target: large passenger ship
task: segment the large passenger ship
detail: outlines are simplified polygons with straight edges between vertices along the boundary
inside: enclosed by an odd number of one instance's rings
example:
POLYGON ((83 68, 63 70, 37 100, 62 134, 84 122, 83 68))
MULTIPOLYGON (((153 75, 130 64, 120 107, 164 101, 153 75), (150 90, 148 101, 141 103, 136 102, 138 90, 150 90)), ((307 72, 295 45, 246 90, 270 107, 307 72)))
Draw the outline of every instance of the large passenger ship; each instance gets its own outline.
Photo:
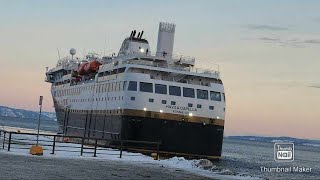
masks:
POLYGON ((143 32, 132 31, 129 37, 125 38, 117 55, 103 56, 91 53, 82 58, 75 57, 76 49, 69 50, 71 55, 59 60, 56 67, 46 71, 46 81, 52 84, 51 91, 61 133, 68 135, 102 138, 115 138, 112 134, 117 134, 120 139, 129 140, 161 142, 160 152, 186 156, 204 156, 210 158, 219 158, 221 154, 223 138, 225 115, 225 97, 223 84, 220 77, 219 68, 208 70, 200 69, 195 67, 195 58, 173 54, 173 49, 175 30, 175 24, 160 22, 156 52, 152 52, 148 42, 143 36, 143 32))

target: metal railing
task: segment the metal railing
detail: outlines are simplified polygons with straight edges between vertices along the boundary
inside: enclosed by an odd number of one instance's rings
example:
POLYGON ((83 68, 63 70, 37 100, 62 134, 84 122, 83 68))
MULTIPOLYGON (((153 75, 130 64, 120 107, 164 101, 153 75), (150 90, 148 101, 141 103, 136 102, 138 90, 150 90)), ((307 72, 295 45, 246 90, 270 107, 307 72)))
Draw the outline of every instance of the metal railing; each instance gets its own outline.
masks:
POLYGON ((160 63, 153 62, 149 62, 136 60, 126 60, 122 61, 122 64, 129 64, 138 65, 149 66, 154 67, 165 68, 182 71, 193 72, 201 74, 219 75, 219 65, 216 65, 216 68, 214 68, 218 70, 205 69, 199 68, 188 67, 172 65, 168 65, 160 63))
MULTIPOLYGON (((85 137, 73 136, 67 136, 55 134, 45 134, 39 133, 39 145, 42 146, 44 151, 50 151, 52 155, 58 152, 68 152, 79 153, 81 157, 85 154, 92 154, 94 158, 100 155, 115 155, 119 154, 120 159, 124 155, 123 151, 127 150, 137 152, 147 152, 156 153, 156 159, 160 158, 159 157, 159 152, 160 142, 139 141, 131 140, 117 140, 98 138, 85 137), (116 154, 110 152, 120 151, 116 154), (68 141, 72 138, 72 142, 68 141)), ((0 148, 8 150, 6 151, 19 150, 25 150, 30 149, 31 146, 36 144, 36 140, 37 134, 35 133, 11 132, 3 130, 0 130, 0 148)), ((130 156, 127 152, 126 155, 130 156)))

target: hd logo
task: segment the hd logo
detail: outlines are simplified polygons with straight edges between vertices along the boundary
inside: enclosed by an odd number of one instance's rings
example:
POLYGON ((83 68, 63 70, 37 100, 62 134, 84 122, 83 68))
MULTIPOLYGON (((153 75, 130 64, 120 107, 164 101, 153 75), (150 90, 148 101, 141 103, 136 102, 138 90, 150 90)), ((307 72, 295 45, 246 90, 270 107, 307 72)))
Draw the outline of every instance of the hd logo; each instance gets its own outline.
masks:
POLYGON ((277 162, 290 162, 294 160, 294 144, 292 143, 275 143, 274 146, 274 160, 277 162))

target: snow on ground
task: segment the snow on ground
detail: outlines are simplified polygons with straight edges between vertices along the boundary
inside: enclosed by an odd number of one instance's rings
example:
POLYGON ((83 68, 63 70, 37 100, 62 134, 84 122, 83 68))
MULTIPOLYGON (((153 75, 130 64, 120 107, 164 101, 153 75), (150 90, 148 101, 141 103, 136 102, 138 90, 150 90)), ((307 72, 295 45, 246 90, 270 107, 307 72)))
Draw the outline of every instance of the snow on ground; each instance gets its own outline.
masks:
MULTIPOLYGON (((82 157, 80 154, 81 144, 70 143, 60 142, 56 142, 55 154, 51 154, 52 150, 52 137, 46 136, 39 136, 39 143, 44 149, 44 153, 43 157, 48 158, 75 158, 93 160, 98 160, 100 161, 105 160, 122 161, 128 163, 150 163, 160 165, 167 168, 176 168, 188 171, 197 174, 208 177, 222 179, 257 179, 250 177, 246 176, 242 176, 228 175, 230 171, 227 169, 220 169, 213 165, 210 161, 202 159, 203 160, 187 160, 182 157, 175 157, 167 159, 155 160, 152 157, 144 155, 140 153, 135 153, 123 151, 122 158, 119 157, 120 153, 118 149, 105 148, 97 147, 97 157, 93 157, 93 147, 85 146, 85 148, 92 148, 90 149, 84 149, 84 153, 82 157)), ((22 145, 12 144, 10 152, 7 151, 0 148, 0 152, 4 153, 21 155, 30 156, 29 151, 31 144, 36 144, 36 136, 25 135, 21 134, 12 134, 12 142, 26 143, 22 145)), ((31 129, 27 129, 8 127, 0 127, 0 129, 4 129, 10 131, 31 132, 35 133, 36 131, 31 129)), ((42 131, 42 133, 54 134, 55 133, 45 132, 42 131)))

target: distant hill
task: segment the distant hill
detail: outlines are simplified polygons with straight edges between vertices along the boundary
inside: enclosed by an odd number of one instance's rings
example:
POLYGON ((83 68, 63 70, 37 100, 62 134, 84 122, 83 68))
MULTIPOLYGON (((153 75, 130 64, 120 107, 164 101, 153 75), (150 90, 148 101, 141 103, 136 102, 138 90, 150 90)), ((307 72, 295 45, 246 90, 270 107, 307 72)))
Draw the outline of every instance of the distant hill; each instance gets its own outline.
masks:
POLYGON ((271 137, 253 136, 227 136, 226 138, 230 139, 245 140, 253 141, 268 142, 273 142, 271 143, 280 142, 291 142, 295 144, 303 145, 308 146, 320 147, 320 140, 301 139, 297 138, 289 137, 271 137))
MULTIPOLYGON (((32 111, 20 109, 10 108, 11 107, 0 106, 0 118, 3 117, 23 118, 32 119, 38 119, 39 117, 39 112, 32 111)), ((44 120, 52 120, 56 121, 56 113, 54 112, 42 112, 41 119, 44 120)))

